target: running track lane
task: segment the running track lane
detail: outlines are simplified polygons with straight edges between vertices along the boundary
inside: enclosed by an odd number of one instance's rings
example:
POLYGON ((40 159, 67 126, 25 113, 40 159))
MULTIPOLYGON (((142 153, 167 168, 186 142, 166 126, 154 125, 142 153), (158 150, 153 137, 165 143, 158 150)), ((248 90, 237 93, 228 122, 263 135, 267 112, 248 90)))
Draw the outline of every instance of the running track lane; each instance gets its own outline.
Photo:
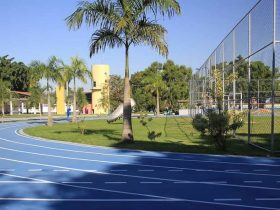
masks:
POLYGON ((135 150, 117 149, 101 147, 93 147, 34 138, 23 135, 19 129, 35 124, 34 122, 0 123, 0 209, 11 210, 30 210, 93 209, 213 209, 280 209, 280 160, 275 158, 238 157, 215 155, 207 155, 161 152, 147 152, 135 150))

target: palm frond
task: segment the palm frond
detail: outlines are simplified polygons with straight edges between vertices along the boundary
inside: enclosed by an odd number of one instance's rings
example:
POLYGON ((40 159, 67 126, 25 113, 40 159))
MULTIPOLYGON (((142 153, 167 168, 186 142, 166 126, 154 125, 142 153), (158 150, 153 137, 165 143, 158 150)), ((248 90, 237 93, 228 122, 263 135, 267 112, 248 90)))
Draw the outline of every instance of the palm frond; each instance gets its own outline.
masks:
POLYGON ((181 9, 180 5, 177 0, 132 0, 133 2, 135 13, 135 14, 137 17, 141 16, 145 16, 150 13, 151 13, 155 16, 157 16, 159 14, 163 16, 168 16, 169 18, 175 15, 180 15, 181 13, 181 9))
POLYGON ((111 30, 104 28, 106 29, 101 29, 96 31, 92 36, 91 38, 90 51, 90 57, 95 54, 99 52, 100 50, 104 51, 106 47, 112 48, 116 47, 120 47, 124 44, 124 40, 118 34, 111 30))
POLYGON ((167 31, 164 27, 159 24, 157 24, 152 21, 150 21, 145 18, 144 18, 138 22, 135 31, 134 35, 132 38, 132 42, 134 45, 138 45, 142 43, 143 43, 152 47, 158 50, 159 54, 166 56, 168 55, 168 48, 167 44, 165 40, 165 35, 167 31))
POLYGON ((95 26, 97 25, 101 27, 111 27, 118 21, 120 17, 118 13, 116 11, 114 2, 113 2, 109 0, 96 0, 95 2, 91 3, 87 1, 83 1, 78 4, 78 8, 69 16, 65 19, 68 27, 70 28, 68 29, 79 29, 84 21, 87 26, 95 26))

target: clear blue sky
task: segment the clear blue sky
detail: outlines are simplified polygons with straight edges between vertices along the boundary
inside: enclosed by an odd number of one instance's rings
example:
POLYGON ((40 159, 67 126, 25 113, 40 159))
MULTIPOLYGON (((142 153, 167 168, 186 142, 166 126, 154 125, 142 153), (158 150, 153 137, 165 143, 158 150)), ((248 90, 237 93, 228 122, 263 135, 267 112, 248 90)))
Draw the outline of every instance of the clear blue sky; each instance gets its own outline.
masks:
MULTIPOLYGON (((123 75, 124 69, 124 50, 120 49, 108 50, 89 59, 89 41, 92 30, 85 27, 77 31, 69 31, 65 24, 64 19, 74 11, 78 2, 77 0, 1 0, 0 9, 0 20, 1 24, 0 39, 0 57, 7 54, 13 57, 18 61, 22 61, 28 64, 34 59, 45 61, 52 55, 56 55, 68 63, 70 56, 78 55, 86 60, 88 67, 92 64, 108 63, 111 67, 111 74, 116 74, 123 75)), ((182 15, 174 18, 170 20, 166 19, 161 21, 168 31, 167 40, 170 52, 169 57, 177 63, 192 67, 194 69, 201 66, 208 56, 233 27, 251 8, 258 0, 179 0, 182 8, 182 15)), ((155 50, 146 47, 136 47, 131 50, 130 65, 131 73, 144 69, 154 61, 164 62, 165 58, 158 56, 155 50)))

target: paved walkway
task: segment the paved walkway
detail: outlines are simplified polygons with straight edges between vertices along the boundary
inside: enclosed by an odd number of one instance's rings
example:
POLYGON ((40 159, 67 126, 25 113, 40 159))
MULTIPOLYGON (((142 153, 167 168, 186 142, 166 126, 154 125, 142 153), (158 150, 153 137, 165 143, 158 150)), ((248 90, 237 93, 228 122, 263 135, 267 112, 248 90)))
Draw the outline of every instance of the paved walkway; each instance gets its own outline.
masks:
POLYGON ((57 210, 122 209, 187 209, 220 210, 243 209, 280 209, 280 159, 266 158, 238 157, 207 155, 149 152, 86 146, 50 141, 24 136, 18 131, 23 127, 36 125, 36 122, 18 122, 0 124, 0 210, 57 210))

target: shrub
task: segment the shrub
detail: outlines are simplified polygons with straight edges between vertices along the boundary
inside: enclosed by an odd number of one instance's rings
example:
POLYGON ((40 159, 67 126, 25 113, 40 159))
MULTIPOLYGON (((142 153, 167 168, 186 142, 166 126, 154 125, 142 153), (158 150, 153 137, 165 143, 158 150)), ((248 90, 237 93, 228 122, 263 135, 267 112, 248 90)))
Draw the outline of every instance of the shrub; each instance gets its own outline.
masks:
POLYGON ((217 149, 226 150, 226 142, 227 132, 228 132, 230 128, 229 125, 230 115, 226 112, 217 112, 213 110, 207 110, 206 115, 206 116, 208 119, 208 130, 209 134, 212 138, 214 142, 217 149))
POLYGON ((228 132, 231 131, 234 137, 236 133, 236 130, 243 126, 244 125, 243 118, 245 117, 245 113, 241 112, 240 113, 224 111, 216 111, 212 109, 209 109, 205 111, 205 116, 198 114, 194 117, 192 123, 193 127, 203 135, 207 133, 209 134, 213 141, 217 149, 226 150, 226 140, 228 136, 228 132))
POLYGON ((192 125, 193 127, 203 135, 205 135, 206 131, 206 130, 208 127, 208 121, 202 114, 198 114, 193 118, 192 125))
POLYGON ((78 129, 79 129, 81 134, 84 135, 86 131, 87 127, 86 126, 85 119, 81 119, 83 120, 79 121, 77 125, 78 125, 78 129))

